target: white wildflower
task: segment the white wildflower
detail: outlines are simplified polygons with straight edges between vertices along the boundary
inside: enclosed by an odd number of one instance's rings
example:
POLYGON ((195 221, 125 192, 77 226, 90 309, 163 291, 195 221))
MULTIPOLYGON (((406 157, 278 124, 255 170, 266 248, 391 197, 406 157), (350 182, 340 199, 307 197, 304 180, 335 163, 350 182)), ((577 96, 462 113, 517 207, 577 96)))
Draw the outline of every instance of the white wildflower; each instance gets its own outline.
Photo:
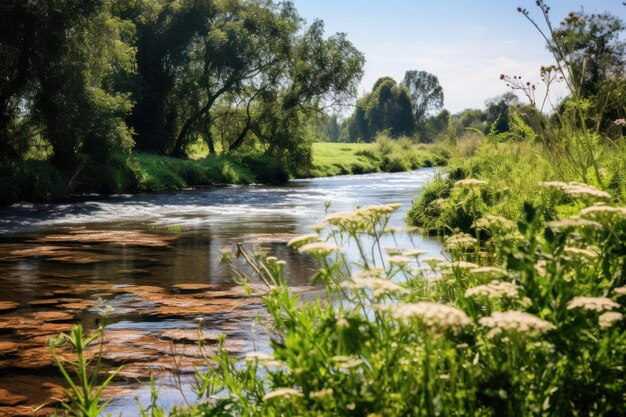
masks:
POLYGON ((312 230, 318 234, 327 227, 326 226, 325 224, 317 224, 315 225, 310 225, 306 227, 311 230, 312 230))
POLYGON ((470 270, 471 273, 476 274, 495 275, 500 276, 509 274, 507 272, 507 271, 501 268, 491 266, 487 266, 485 267, 481 267, 475 268, 470 270))
POLYGON ((349 321, 344 318, 341 318, 337 320, 336 325, 339 328, 349 328, 350 326, 350 325, 349 321))
POLYGON ((542 259, 537 261, 534 266, 535 270, 539 275, 544 276, 546 275, 546 271, 547 261, 542 259))
POLYGON ((271 355, 260 352, 250 352, 245 355, 245 360, 248 361, 270 361, 274 359, 275 358, 271 355))
POLYGON ((494 312, 489 316, 483 317, 478 321, 482 325, 493 329, 523 332, 545 332, 554 328, 552 324, 533 315, 519 311, 506 311, 504 312, 494 312))
POLYGON ((493 215, 488 215, 478 219, 475 223, 476 227, 480 229, 489 231, 494 230, 511 230, 515 228, 515 223, 512 221, 501 216, 493 215))
POLYGON ((549 182, 542 182, 541 185, 547 188, 553 188, 559 190, 572 197, 577 198, 609 199, 613 198, 609 193, 599 190, 591 185, 575 182, 571 182, 567 183, 555 181, 549 182))
POLYGON ((567 309, 570 310, 577 308, 581 308, 585 310, 590 311, 600 312, 610 310, 619 307, 619 304, 608 298, 604 297, 574 297, 567 305, 567 309))
POLYGON ((444 259, 428 257, 424 258, 422 258, 421 261, 422 262, 429 264, 431 267, 432 268, 438 264, 440 264, 446 262, 444 259))
POLYGON ((596 258, 598 257, 598 253, 594 251, 586 249, 579 248, 566 246, 564 249, 565 253, 575 255, 580 255, 584 256, 588 258, 596 258))
POLYGON ((276 367, 278 368, 287 366, 285 362, 284 361, 276 360, 268 360, 264 362, 264 365, 267 367, 276 367))
POLYGON ((412 250, 403 251, 402 256, 409 257, 417 257, 427 253, 425 250, 414 249, 412 250))
POLYGON ((338 250, 338 246, 323 242, 312 242, 314 243, 309 243, 299 248, 298 251, 301 253, 305 253, 309 255, 319 257, 323 257, 327 256, 334 251, 338 250))
POLYGON ((623 287, 618 287, 613 290, 618 294, 622 295, 626 295, 626 286, 621 286, 623 287))
POLYGON ((414 261, 413 259, 408 257, 402 256, 391 256, 387 259, 391 265, 396 265, 401 267, 406 265, 414 261))
POLYGON ((430 302, 421 302, 412 304, 402 304, 389 306, 388 310, 394 319, 401 320, 417 319, 436 332, 440 332, 448 330, 454 330, 471 324, 470 320, 465 313, 456 307, 430 302))
POLYGON ((339 211, 328 215, 324 218, 324 222, 333 225, 341 227, 353 226, 363 220, 354 212, 348 211, 339 211))
POLYGON ((317 234, 304 234, 306 235, 301 235, 294 238, 290 240, 287 244, 287 246, 291 247, 298 248, 314 241, 320 240, 319 239, 319 235, 317 234))
POLYGON ((626 207, 615 207, 609 206, 598 205, 585 208, 580 212, 580 217, 587 218, 602 222, 603 221, 610 221, 616 219, 626 219, 626 207))
POLYGON ((471 247, 477 244, 477 239, 473 237, 468 234, 462 233, 464 234, 459 234, 450 236, 446 241, 446 245, 450 250, 458 249, 462 249, 466 248, 471 247))
POLYGON ((388 248, 384 248, 385 252, 390 256, 394 256, 401 255, 404 251, 404 249, 400 248, 394 248, 390 247, 388 248))
POLYGON ((272 399, 281 398, 304 397, 301 391, 291 388, 279 388, 275 390, 268 393, 263 397, 263 401, 267 401, 272 399))
POLYGON ((382 205, 372 205, 358 208, 356 211, 357 214, 364 217, 378 216, 391 213, 396 210, 399 206, 395 208, 389 205, 380 204, 382 205))
POLYGON ((441 265, 441 267, 445 268, 462 269, 475 269, 479 267, 480 266, 474 263, 463 261, 457 261, 455 262, 449 262, 441 265))
POLYGON ((598 222, 574 216, 569 218, 561 220, 548 222, 547 225, 550 228, 555 231, 560 231, 571 228, 588 228, 596 230, 602 229, 602 225, 598 222))
POLYGON ((465 295, 467 297, 471 297, 484 296, 491 299, 508 298, 516 298, 518 295, 518 288, 515 284, 508 282, 496 281, 492 281, 489 283, 484 285, 480 285, 466 290, 465 295))
POLYGON ((617 312, 605 312, 598 317, 598 320, 600 327, 604 328, 611 327, 614 323, 622 320, 624 316, 621 313, 617 312))
POLYGON ((379 296, 393 293, 408 294, 409 290, 387 279, 375 278, 368 278, 352 277, 352 281, 344 282, 340 285, 344 288, 353 289, 369 289, 373 291, 374 296, 379 296))

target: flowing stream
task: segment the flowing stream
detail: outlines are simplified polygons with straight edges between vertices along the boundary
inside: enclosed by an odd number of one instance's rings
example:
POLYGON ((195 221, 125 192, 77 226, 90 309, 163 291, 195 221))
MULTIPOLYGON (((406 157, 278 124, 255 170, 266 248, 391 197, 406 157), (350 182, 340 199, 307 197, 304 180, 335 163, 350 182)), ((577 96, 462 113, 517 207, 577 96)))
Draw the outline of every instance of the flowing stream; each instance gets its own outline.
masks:
MULTIPOLYGON (((259 296, 247 294, 232 282, 232 273, 219 262, 220 250, 242 241, 250 249, 266 251, 289 263, 285 273, 292 287, 306 298, 322 293, 308 281, 315 267, 311 261, 284 244, 298 234, 311 233, 307 226, 320 223, 330 202, 329 212, 373 204, 402 203, 402 207, 394 216, 391 226, 402 227, 406 211, 427 182, 433 178, 434 170, 428 168, 405 173, 360 175, 293 181, 283 186, 237 186, 157 194, 113 196, 68 204, 17 204, 0 210, 0 415, 32 415, 31 409, 61 395, 62 381, 52 363, 47 341, 50 336, 69 330, 73 323, 81 323, 88 329, 94 328, 105 311, 107 326, 103 346, 103 358, 106 368, 126 365, 107 394, 114 399, 107 410, 116 415, 133 416, 139 413, 134 398, 146 404, 150 393, 145 380, 152 373, 157 377, 162 403, 167 407, 193 397, 190 387, 194 370, 205 363, 197 345, 199 323, 203 330, 208 354, 214 351, 218 334, 227 334, 227 348, 238 356, 255 349, 267 349, 268 335, 253 322, 265 313, 259 296)), ((432 256, 440 256, 443 250, 437 241, 417 236, 390 245, 424 249, 432 256)))

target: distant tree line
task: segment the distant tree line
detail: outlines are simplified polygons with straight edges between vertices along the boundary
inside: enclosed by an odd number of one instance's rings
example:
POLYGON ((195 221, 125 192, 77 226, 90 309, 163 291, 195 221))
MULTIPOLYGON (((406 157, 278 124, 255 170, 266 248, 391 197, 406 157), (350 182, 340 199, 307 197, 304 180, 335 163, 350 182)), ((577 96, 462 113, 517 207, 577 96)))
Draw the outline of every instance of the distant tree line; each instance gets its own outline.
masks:
POLYGON ((292 3, 269 0, 23 0, 0 2, 0 159, 48 158, 58 168, 70 172, 86 165, 106 164, 125 159, 133 148, 165 155, 184 156, 189 143, 205 143, 211 153, 259 149, 275 158, 287 161, 300 158, 300 164, 310 156, 304 130, 309 119, 320 115, 324 108, 354 97, 365 58, 341 33, 326 38, 322 20, 305 24, 292 3))
MULTIPOLYGON (((547 124, 556 123, 564 116, 569 100, 583 100, 588 126, 596 126, 609 137, 618 137, 626 132, 626 80, 624 76, 626 60, 626 42, 623 37, 624 23, 620 18, 607 12, 593 14, 571 12, 559 25, 552 28, 554 38, 546 46, 569 73, 567 77, 560 77, 556 66, 543 66, 539 73, 541 84, 551 92, 555 83, 567 83, 568 90, 576 92, 558 103, 552 103, 549 96, 537 97, 537 82, 523 79, 519 76, 500 75, 512 91, 486 100, 484 109, 467 109, 453 115, 443 108, 444 94, 436 76, 424 71, 407 71, 403 80, 399 83, 389 77, 383 77, 376 81, 371 91, 359 98, 351 115, 342 118, 334 114, 313 122, 309 130, 315 140, 372 142, 380 132, 392 137, 407 136, 421 143, 460 136, 468 131, 497 134, 511 132, 512 125, 519 125, 521 121, 540 134, 547 124), (521 103, 515 91, 528 99, 526 104, 521 103)), ((506 137, 517 137, 514 133, 506 137)))

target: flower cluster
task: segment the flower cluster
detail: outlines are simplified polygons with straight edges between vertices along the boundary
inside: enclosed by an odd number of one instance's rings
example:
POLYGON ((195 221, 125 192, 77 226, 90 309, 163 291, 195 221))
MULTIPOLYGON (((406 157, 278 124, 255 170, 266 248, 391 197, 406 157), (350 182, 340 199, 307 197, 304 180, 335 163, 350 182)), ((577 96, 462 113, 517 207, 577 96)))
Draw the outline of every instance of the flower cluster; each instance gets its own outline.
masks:
POLYGON ((475 269, 479 267, 477 264, 469 262, 463 261, 457 261, 455 262, 450 262, 441 264, 442 269, 443 268, 464 269, 468 269, 472 270, 475 269))
POLYGON ((548 182, 541 182, 542 187, 557 189, 574 198, 608 199, 612 198, 610 194, 604 191, 599 190, 591 185, 575 182, 570 182, 568 183, 556 181, 552 181, 548 182))
POLYGON ((493 312, 490 316, 482 317, 479 321, 480 324, 486 327, 501 331, 514 331, 524 333, 542 333, 550 330, 554 328, 552 324, 533 315, 520 311, 507 311, 503 312, 493 312))
POLYGON ((567 309, 570 310, 577 308, 580 308, 589 311, 601 312, 613 309, 619 307, 619 304, 608 298, 604 297, 574 297, 567 305, 567 309))
POLYGON ((397 256, 391 256, 387 259, 391 265, 396 265, 400 267, 406 266, 408 264, 415 261, 414 260, 414 259, 409 257, 403 256, 399 256, 395 255, 397 256))
POLYGON ((515 229, 515 223, 512 221, 501 216, 493 215, 488 215, 483 217, 475 222, 477 228, 484 230, 491 231, 497 230, 508 231, 515 229))
POLYGON ((626 220, 626 207, 616 207, 600 205, 588 207, 580 211, 580 216, 584 218, 589 219, 595 220, 601 222, 616 220, 626 220))
POLYGON ((462 233, 463 234, 458 234, 450 236, 446 241, 446 245, 448 249, 453 250, 462 250, 471 247, 475 246, 478 240, 468 234, 462 233))
POLYGON ((297 250, 301 253, 305 253, 312 256, 317 257, 324 257, 329 255, 333 252, 340 249, 335 245, 324 242, 312 242, 314 243, 309 243, 302 246, 297 250))
POLYGON ((394 306, 387 307, 392 317, 398 320, 404 320, 417 319, 436 332, 442 332, 448 330, 456 330, 462 327, 470 325, 471 321, 465 313, 458 308, 447 305, 429 302, 420 302, 419 303, 392 305, 394 306))
POLYGON ((516 298, 519 294, 517 285, 509 282, 496 281, 494 280, 487 284, 474 287, 466 290, 465 295, 467 297, 478 297, 482 296, 493 299, 508 298, 516 298))
POLYGON ((304 234, 306 235, 301 235, 294 238, 290 240, 287 244, 287 246, 296 248, 300 248, 300 247, 312 242, 319 240, 319 235, 317 234, 304 234))
POLYGON ((573 247, 568 246, 564 248, 565 253, 572 255, 577 255, 586 257, 591 259, 599 257, 597 252, 592 250, 573 247))
POLYGON ((611 327, 614 323, 622 320, 624 316, 621 313, 617 312, 605 312, 598 317, 598 322, 600 326, 600 327, 605 328, 611 327))
POLYGON ((362 278, 357 276, 352 278, 352 282, 348 281, 341 284, 341 287, 349 289, 370 289, 376 297, 383 295, 396 293, 397 294, 405 294, 410 293, 408 289, 397 284, 387 279, 379 278, 362 278))
POLYGON ((475 268, 470 270, 471 273, 476 274, 493 275, 500 276, 504 276, 508 275, 507 271, 501 268, 490 266, 484 266, 486 267, 481 267, 475 268))
POLYGON ((283 398, 288 399, 292 397, 304 397, 301 391, 291 388, 279 388, 275 390, 268 393, 263 397, 263 401, 267 401, 273 399, 278 399, 283 398))
POLYGON ((566 219, 555 221, 548 222, 546 225, 555 231, 561 231, 566 230, 572 228, 588 228, 594 230, 598 230, 602 229, 602 225, 595 221, 582 218, 575 216, 573 216, 566 219))

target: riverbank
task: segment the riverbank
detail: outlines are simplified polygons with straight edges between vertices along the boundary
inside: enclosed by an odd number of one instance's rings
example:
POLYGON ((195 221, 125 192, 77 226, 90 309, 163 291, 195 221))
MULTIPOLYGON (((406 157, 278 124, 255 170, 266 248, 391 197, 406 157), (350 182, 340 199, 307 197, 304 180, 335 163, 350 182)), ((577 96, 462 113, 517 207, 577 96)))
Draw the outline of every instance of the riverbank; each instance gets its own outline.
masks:
POLYGON ((312 166, 303 168, 292 175, 274 161, 261 155, 253 156, 210 155, 197 159, 183 159, 143 153, 133 153, 130 160, 104 166, 85 166, 72 173, 63 172, 53 167, 49 162, 33 160, 6 162, 0 168, 0 206, 20 201, 39 202, 54 202, 66 200, 81 194, 105 194, 170 191, 196 187, 207 187, 226 184, 281 183, 288 181, 290 177, 305 178, 380 172, 398 172, 445 164, 447 153, 439 147, 388 140, 370 144, 326 143, 314 143, 312 147, 313 161, 312 166))
MULTIPOLYGON (((626 205, 626 147, 624 143, 596 143, 591 152, 576 142, 568 148, 550 150, 539 144, 524 142, 490 143, 474 138, 462 138, 453 150, 447 166, 427 187, 408 214, 408 222, 422 229, 424 233, 434 235, 445 235, 457 233, 476 235, 481 223, 493 223, 495 219, 504 219, 512 225, 523 218, 523 205, 530 204, 537 209, 544 223, 577 214, 583 208, 594 203, 626 205)), ((480 232, 484 238, 488 236, 488 231, 483 228, 480 232)))

